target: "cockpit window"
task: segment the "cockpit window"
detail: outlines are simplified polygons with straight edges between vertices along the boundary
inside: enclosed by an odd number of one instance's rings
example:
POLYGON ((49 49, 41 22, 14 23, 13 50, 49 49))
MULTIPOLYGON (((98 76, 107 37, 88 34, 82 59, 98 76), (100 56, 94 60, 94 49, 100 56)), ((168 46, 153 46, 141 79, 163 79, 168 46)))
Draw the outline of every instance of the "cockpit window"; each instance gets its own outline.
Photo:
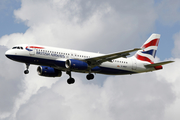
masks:
POLYGON ((22 49, 23 51, 23 47, 14 47, 11 49, 22 49))

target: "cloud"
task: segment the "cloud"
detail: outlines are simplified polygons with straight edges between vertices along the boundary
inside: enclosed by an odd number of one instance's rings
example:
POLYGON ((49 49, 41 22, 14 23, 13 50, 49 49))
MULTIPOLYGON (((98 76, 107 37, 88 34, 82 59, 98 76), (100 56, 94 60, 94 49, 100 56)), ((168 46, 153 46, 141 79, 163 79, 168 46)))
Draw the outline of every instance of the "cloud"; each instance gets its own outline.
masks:
POLYGON ((99 52, 97 51, 106 52, 113 52, 131 48, 141 46, 145 39, 147 39, 145 35, 154 28, 155 21, 157 16, 153 7, 153 2, 143 2, 140 0, 139 1, 130 3, 124 0, 120 2, 116 1, 89 1, 85 2, 80 0, 70 1, 65 1, 61 0, 53 1, 48 0, 44 1, 32 1, 22 0, 22 7, 14 12, 17 19, 26 23, 29 28, 24 34, 15 33, 1 38, 0 44, 10 47, 16 44, 26 43, 31 44, 38 44, 49 45, 59 47, 75 49, 81 49, 85 50, 99 52), (136 7, 131 7, 139 4, 140 2, 142 6, 136 7), (128 46, 125 46, 126 43, 129 43, 128 46), (112 46, 112 49, 106 49, 112 46))
POLYGON ((9 115, 13 110, 15 106, 16 99, 20 97, 19 94, 24 90, 23 83, 23 78, 24 78, 20 71, 23 69, 22 65, 17 63, 15 63, 9 60, 5 57, 5 53, 7 50, 8 49, 4 46, 1 46, 0 44, 0 64, 1 62, 0 69, 0 99, 1 97, 0 104, 0 119, 1 119, 9 115))
POLYGON ((17 115, 18 120, 24 119, 25 118, 38 120, 39 119, 47 119, 51 118, 62 119, 95 119, 113 120, 126 119, 130 120, 135 119, 146 119, 150 120, 159 119, 159 120, 163 119, 166 106, 168 106, 173 103, 176 98, 172 90, 172 84, 168 83, 165 79, 161 79, 157 80, 159 75, 155 73, 127 76, 123 76, 109 77, 104 82, 103 86, 99 86, 94 84, 83 84, 78 77, 75 85, 69 85, 62 81, 57 82, 49 89, 45 88, 41 88, 38 93, 32 96, 27 103, 22 106, 18 112, 17 115))
POLYGON ((66 120, 70 119, 71 116, 68 114, 72 112, 70 110, 69 112, 69 107, 63 104, 62 104, 64 100, 63 98, 52 91, 51 90, 47 91, 44 94, 44 89, 48 89, 46 88, 41 88, 36 95, 32 96, 31 100, 33 101, 28 101, 28 104, 26 104, 22 106, 17 114, 16 120, 17 118, 18 120, 25 119, 29 120, 36 119, 42 119, 46 120, 53 119, 61 119, 66 120), (20 110, 24 109, 23 110, 23 111, 20 110), (42 94, 40 93, 43 92, 42 94), (27 108, 28 106, 28 110, 27 108), (35 102, 36 101, 38 102, 35 102))
POLYGON ((176 98, 171 105, 167 106, 165 112, 164 117, 165 115, 164 120, 172 119, 175 120, 180 119, 180 115, 177 112, 180 106, 180 90, 179 85, 180 87, 180 83, 179 81, 180 77, 178 69, 180 66, 180 59, 178 58, 174 59, 170 59, 172 60, 176 61, 175 62, 171 64, 165 66, 163 71, 158 73, 159 75, 158 74, 158 79, 165 79, 167 82, 172 84, 171 88, 172 88, 173 91, 175 96, 176 96, 176 98))

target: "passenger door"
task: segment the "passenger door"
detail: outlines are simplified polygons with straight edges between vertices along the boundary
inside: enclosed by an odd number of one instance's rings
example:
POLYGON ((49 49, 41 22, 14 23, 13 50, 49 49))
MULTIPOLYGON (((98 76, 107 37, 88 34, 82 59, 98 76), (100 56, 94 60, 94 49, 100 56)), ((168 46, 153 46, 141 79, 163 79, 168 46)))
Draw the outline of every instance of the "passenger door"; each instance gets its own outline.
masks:
POLYGON ((36 49, 34 48, 32 48, 28 47, 29 51, 30 56, 31 55, 35 55, 35 53, 36 49))
POLYGON ((134 58, 130 59, 132 60, 132 70, 136 70, 137 68, 137 64, 136 59, 132 59, 134 58))

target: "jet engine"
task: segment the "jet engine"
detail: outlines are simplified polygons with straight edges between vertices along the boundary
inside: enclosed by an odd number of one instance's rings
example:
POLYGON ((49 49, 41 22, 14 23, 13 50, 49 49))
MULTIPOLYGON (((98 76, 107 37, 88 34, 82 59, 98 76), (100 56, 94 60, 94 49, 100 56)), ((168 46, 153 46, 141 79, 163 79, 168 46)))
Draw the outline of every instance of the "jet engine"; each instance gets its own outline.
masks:
POLYGON ((62 73, 62 71, 55 69, 51 67, 45 66, 38 66, 37 70, 38 74, 38 75, 48 77, 61 77, 62 73))
POLYGON ((88 68, 88 64, 85 62, 78 60, 73 59, 69 59, 67 60, 66 60, 65 64, 66 68, 78 70, 86 70, 88 68))

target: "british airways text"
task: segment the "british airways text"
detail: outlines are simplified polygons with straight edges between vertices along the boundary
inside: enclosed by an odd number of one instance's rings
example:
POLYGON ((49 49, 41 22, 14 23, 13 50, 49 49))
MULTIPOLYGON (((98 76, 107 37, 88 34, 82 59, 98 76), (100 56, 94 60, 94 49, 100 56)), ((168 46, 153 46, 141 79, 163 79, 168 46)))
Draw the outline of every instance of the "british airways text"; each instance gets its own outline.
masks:
POLYGON ((43 55, 55 57, 65 58, 65 56, 64 55, 60 55, 55 53, 51 53, 45 52, 36 51, 36 54, 41 55, 43 55))

